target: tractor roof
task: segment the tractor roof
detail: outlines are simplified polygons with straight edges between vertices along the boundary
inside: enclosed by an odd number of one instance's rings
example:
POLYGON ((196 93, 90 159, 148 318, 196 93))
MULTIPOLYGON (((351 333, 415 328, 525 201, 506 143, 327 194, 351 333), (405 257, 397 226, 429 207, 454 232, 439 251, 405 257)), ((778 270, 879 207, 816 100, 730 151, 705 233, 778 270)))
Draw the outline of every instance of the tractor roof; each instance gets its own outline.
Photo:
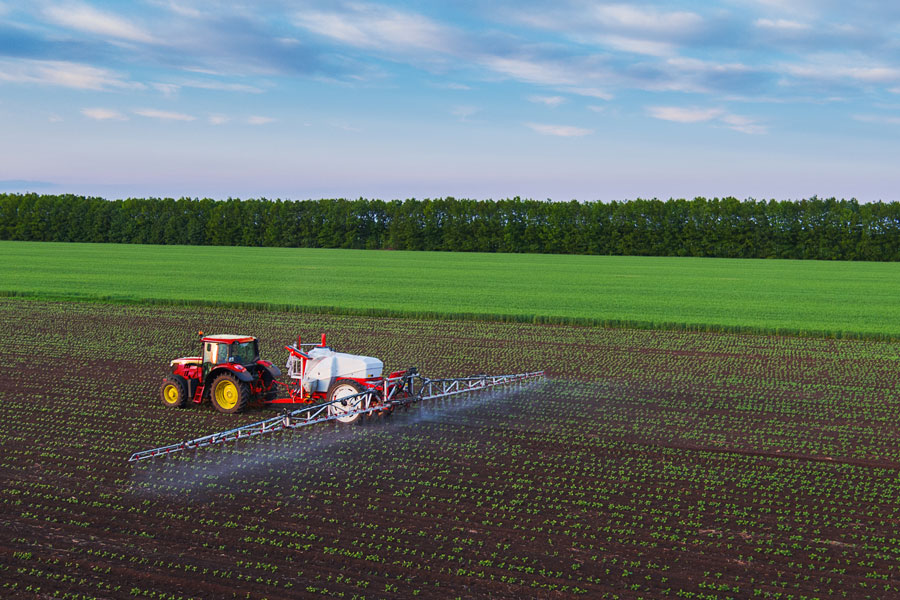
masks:
POLYGON ((202 338, 200 342, 205 342, 224 343, 228 344, 237 342, 238 343, 254 341, 256 338, 251 336, 247 336, 228 334, 221 334, 217 335, 207 335, 202 338))

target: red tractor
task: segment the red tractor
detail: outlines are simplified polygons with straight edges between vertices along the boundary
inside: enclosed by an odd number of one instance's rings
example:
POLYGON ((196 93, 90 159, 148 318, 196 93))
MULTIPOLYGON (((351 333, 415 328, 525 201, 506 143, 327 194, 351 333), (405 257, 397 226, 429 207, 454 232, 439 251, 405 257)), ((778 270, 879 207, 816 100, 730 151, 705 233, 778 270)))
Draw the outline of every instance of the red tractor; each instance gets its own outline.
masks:
POLYGON ((272 362, 260 359, 257 339, 251 336, 229 335, 216 335, 204 336, 203 332, 199 332, 201 344, 201 356, 180 358, 170 362, 174 372, 165 378, 160 388, 160 397, 165 406, 181 408, 187 406, 190 400, 197 405, 208 399, 219 412, 228 413, 242 412, 251 402, 263 403, 274 399, 278 396, 276 380, 282 373, 272 362))

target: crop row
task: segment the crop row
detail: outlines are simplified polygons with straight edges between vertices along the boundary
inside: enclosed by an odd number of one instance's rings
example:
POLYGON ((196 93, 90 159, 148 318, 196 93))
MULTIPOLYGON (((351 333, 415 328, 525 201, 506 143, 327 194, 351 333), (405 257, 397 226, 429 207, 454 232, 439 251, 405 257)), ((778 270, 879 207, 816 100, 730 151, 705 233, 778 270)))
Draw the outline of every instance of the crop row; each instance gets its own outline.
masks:
POLYGON ((472 596, 547 597, 558 594, 614 598, 664 597, 701 598, 882 598, 898 593, 900 558, 897 428, 896 347, 887 343, 497 324, 430 322, 271 313, 8 301, 0 303, 0 324, 8 333, 0 357, 9 369, 0 381, 0 509, 9 542, 1 547, 0 585, 10 593, 89 598, 290 597, 299 593, 347 598, 472 596), (338 349, 383 357, 389 369, 415 365, 435 376, 548 369, 545 383, 426 403, 348 428, 326 425, 134 465, 125 462, 131 451, 209 433, 269 416, 265 411, 226 417, 205 406, 178 411, 164 408, 154 396, 168 359, 194 352, 196 329, 259 334, 265 355, 279 360, 283 343, 324 330, 338 349))

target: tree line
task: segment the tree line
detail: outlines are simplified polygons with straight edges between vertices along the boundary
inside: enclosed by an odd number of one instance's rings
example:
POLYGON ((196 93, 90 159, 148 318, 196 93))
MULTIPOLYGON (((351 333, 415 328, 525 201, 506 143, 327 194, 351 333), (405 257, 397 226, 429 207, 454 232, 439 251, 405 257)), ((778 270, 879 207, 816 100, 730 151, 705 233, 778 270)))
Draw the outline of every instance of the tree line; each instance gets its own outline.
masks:
POLYGON ((328 248, 523 253, 540 253, 887 261, 900 261, 900 203, 811 198, 797 201, 739 200, 733 197, 601 202, 555 202, 515 198, 493 201, 447 198, 399 201, 330 199, 293 201, 259 199, 237 200, 134 198, 116 200, 70 195, 0 194, 0 240, 328 248))

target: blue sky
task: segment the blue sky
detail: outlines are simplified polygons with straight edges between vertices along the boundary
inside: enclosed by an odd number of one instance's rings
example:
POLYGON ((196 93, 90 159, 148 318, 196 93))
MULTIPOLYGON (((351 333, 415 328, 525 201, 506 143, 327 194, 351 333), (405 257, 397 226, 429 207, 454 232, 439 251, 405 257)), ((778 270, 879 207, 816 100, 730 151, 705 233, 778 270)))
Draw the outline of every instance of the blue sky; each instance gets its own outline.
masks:
POLYGON ((0 190, 90 194, 113 198, 132 196, 314 198, 325 197, 410 198, 440 197, 608 200, 731 195, 741 198, 855 197, 862 201, 900 199, 900 3, 867 0, 747 0, 622 3, 579 0, 412 2, 149 0, 126 2, 50 0, 0 1, 0 190))

